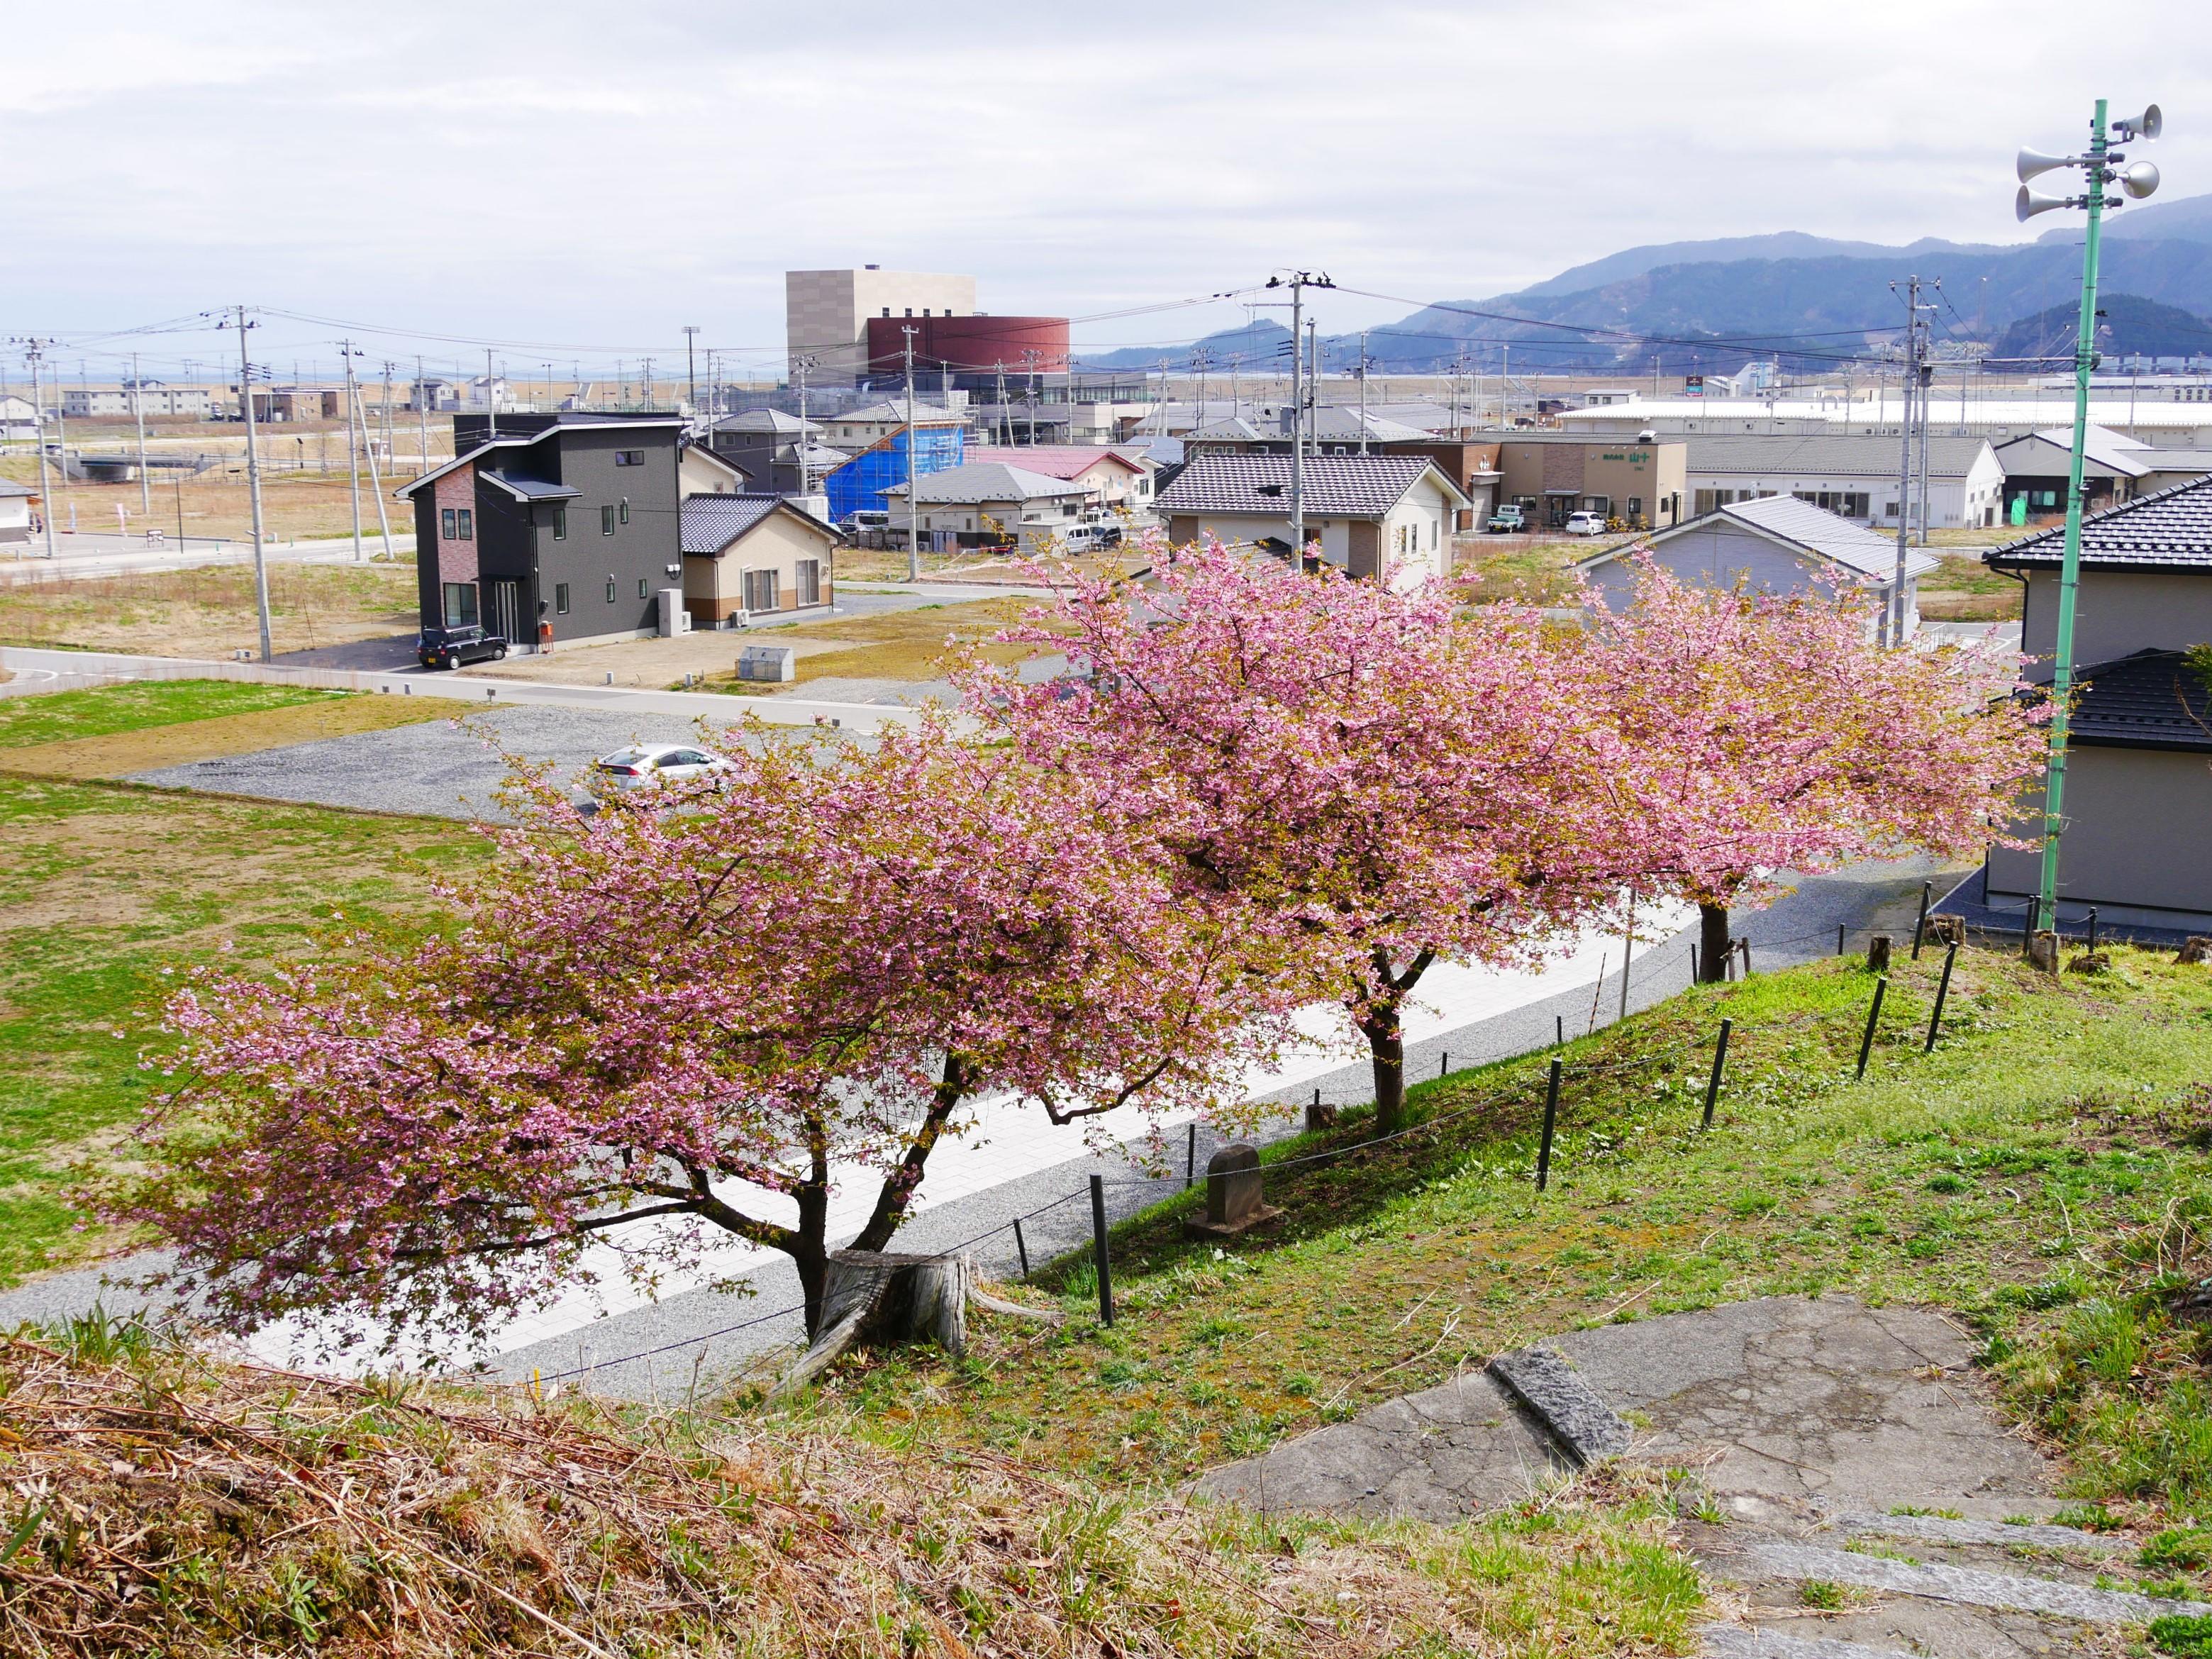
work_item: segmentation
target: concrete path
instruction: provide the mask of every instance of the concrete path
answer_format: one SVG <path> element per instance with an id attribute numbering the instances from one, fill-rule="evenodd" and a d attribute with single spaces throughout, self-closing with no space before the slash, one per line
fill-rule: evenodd
<path id="1" fill-rule="evenodd" d="M 2112 1633 L 2163 1616 L 2212 1616 L 2211 1607 L 2123 1577 L 2135 1543 L 2052 1524 L 2059 1471 L 1993 1410 L 1969 1334 L 1934 1310 L 1873 1307 L 1838 1296 L 1772 1297 L 1565 1334 L 1438 1387 L 1390 1401 L 1204 1477 L 1199 1493 L 1259 1509 L 1413 1516 L 1439 1522 L 1521 1501 L 1566 1477 L 1584 1461 L 1579 1428 L 1560 1428 L 1542 1399 L 1497 1380 L 1542 1355 L 1619 1428 L 1633 1460 L 1684 1470 L 1705 1502 L 1680 1536 L 1742 1613 L 1705 1632 L 1705 1652 L 1747 1659 L 1901 1659 L 1908 1654 L 1984 1659 L 2112 1651 Z"/>

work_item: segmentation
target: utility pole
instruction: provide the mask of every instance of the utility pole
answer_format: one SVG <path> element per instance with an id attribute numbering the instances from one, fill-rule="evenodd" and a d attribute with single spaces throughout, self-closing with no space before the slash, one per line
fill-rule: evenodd
<path id="1" fill-rule="evenodd" d="M 488 417 L 487 439 L 496 437 L 496 400 L 493 372 L 493 354 L 489 347 L 485 352 L 486 374 L 484 381 L 486 410 Z"/>
<path id="2" fill-rule="evenodd" d="M 1901 647 L 1905 642 L 1907 566 L 1913 483 L 1912 449 L 1914 397 L 1918 380 L 1920 311 L 1918 276 L 1910 275 L 1905 287 L 1908 317 L 1901 384 L 1900 454 L 1893 585 L 1879 628 L 1881 644 Z"/>
<path id="3" fill-rule="evenodd" d="M 689 402 L 695 416 L 698 409 L 695 349 L 696 337 L 700 331 L 698 325 L 686 325 L 682 328 L 686 337 L 687 393 Z"/>
<path id="4" fill-rule="evenodd" d="M 357 353 L 349 338 L 338 342 L 343 368 L 344 398 L 348 428 L 349 489 L 350 502 L 354 557 L 356 562 L 363 560 L 362 531 L 358 489 L 360 462 L 360 444 L 356 424 L 356 404 L 354 394 L 354 360 Z"/>
<path id="5" fill-rule="evenodd" d="M 1303 294 L 1305 287 L 1332 288 L 1335 285 L 1325 274 L 1317 276 L 1299 269 L 1287 275 L 1271 275 L 1267 287 L 1289 286 L 1292 294 L 1293 320 L 1290 343 L 1292 372 L 1293 431 L 1291 508 L 1294 568 L 1302 569 L 1306 544 L 1304 496 L 1305 411 L 1303 359 L 1304 342 Z"/>
<path id="6" fill-rule="evenodd" d="M 235 307 L 236 324 L 240 343 L 241 407 L 246 427 L 246 446 L 257 605 L 261 660 L 266 664 L 273 659 L 264 546 L 263 507 L 252 392 L 253 374 L 247 349 L 247 330 L 258 325 L 248 322 L 246 307 L 242 304 Z"/>
<path id="7" fill-rule="evenodd" d="M 2042 854 L 2039 883 L 2039 915 L 2054 929 L 2073 678 L 2073 650 L 2083 509 L 2082 490 L 2090 382 L 2095 359 L 2094 340 L 2102 211 L 2122 199 L 2104 193 L 2116 181 L 2128 198 L 2141 200 L 2156 191 L 2159 170 L 2146 160 L 2118 170 L 2112 164 L 2126 158 L 2109 147 L 2114 132 L 2125 142 L 2157 139 L 2163 126 L 2159 107 L 2152 104 L 2138 116 L 2107 124 L 2107 101 L 2096 100 L 2086 154 L 2050 158 L 2023 149 L 2016 168 L 2022 183 L 2015 205 L 2020 222 L 2054 208 L 2081 206 L 2087 210 L 2087 230 L 2075 350 L 2075 402 L 2068 498 L 2055 643 Z M 2083 169 L 2084 194 L 2077 198 L 2048 198 L 2029 188 L 2027 180 L 2063 166 Z"/>
<path id="8" fill-rule="evenodd" d="M 32 377 L 34 422 L 39 462 L 41 514 L 47 558 L 53 561 L 57 556 L 53 493 L 50 481 L 47 448 L 44 441 L 44 413 L 40 374 L 43 353 L 43 344 L 34 337 L 27 342 L 26 356 Z"/>
<path id="9" fill-rule="evenodd" d="M 384 557 L 388 563 L 394 558 L 387 512 L 374 446 L 366 444 L 373 496 L 376 504 Z M 361 424 L 366 436 L 365 410 Z M 386 394 L 388 409 L 388 363 L 387 365 Z M 388 436 L 386 446 L 389 453 Z"/>
<path id="10" fill-rule="evenodd" d="M 142 490 L 142 514 L 150 516 L 150 483 L 148 470 L 142 382 L 137 353 L 131 356 L 132 397 L 133 411 L 137 424 L 137 467 Z"/>
<path id="11" fill-rule="evenodd" d="M 914 342 L 918 331 L 909 324 L 902 327 L 906 410 L 905 454 L 906 475 L 907 539 L 909 556 L 909 580 L 919 581 L 921 572 L 915 524 L 915 495 Z"/>
<path id="12" fill-rule="evenodd" d="M 392 372 L 396 365 L 390 359 L 382 362 L 382 407 L 380 414 L 381 434 L 386 459 L 389 460 L 394 458 L 394 438 L 392 424 Z M 372 453 L 372 477 L 375 474 Z M 380 490 L 379 500 L 381 511 L 381 497 Z M 387 535 L 387 555 L 389 551 Z"/>
<path id="13" fill-rule="evenodd" d="M 418 417 L 418 475 L 429 470 L 429 445 L 423 363 L 422 356 L 417 355 L 415 399 Z"/>
<path id="14" fill-rule="evenodd" d="M 797 384 L 799 429 L 795 442 L 795 453 L 798 463 L 799 494 L 803 497 L 811 496 L 811 460 L 809 456 L 810 441 L 807 415 L 807 376 L 818 360 L 811 355 L 801 355 L 793 360 L 792 367 Z M 771 461 L 770 486 L 774 486 L 773 465 Z"/>
<path id="15" fill-rule="evenodd" d="M 1364 456 L 1369 453 L 1366 389 L 1368 367 L 1367 342 L 1367 331 L 1362 330 L 1359 335 L 1359 357 L 1357 369 L 1359 393 L 1360 453 Z"/>

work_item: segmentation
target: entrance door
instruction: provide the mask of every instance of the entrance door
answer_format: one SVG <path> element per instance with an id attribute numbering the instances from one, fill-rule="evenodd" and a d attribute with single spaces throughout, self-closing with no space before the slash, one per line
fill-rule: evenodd
<path id="1" fill-rule="evenodd" d="M 501 580 L 487 583 L 489 604 L 487 621 L 491 630 L 516 646 L 526 643 L 518 635 L 520 621 L 518 580 Z"/>

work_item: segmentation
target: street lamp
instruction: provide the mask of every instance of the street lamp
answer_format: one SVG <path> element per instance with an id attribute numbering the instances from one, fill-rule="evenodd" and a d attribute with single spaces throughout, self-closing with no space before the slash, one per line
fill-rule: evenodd
<path id="1" fill-rule="evenodd" d="M 2079 318 L 2076 330 L 2075 412 L 2055 648 L 2043 845 L 2036 920 L 2057 926 L 2056 897 L 2073 670 L 2073 645 L 2083 507 L 2082 486 L 2090 382 L 2094 363 L 2100 229 L 2103 209 L 2121 205 L 2122 198 L 2106 196 L 2106 188 L 2117 181 L 2127 199 L 2142 200 L 2154 192 L 2160 182 L 2157 167 L 2147 161 L 2126 165 L 2124 153 L 2111 148 L 2112 141 L 2156 140 L 2162 129 L 2161 113 L 2154 103 L 2137 116 L 2108 122 L 2106 100 L 2095 101 L 2089 149 L 2078 155 L 2050 155 L 2023 147 L 2017 158 L 2016 218 L 2021 222 L 2046 211 L 2081 206 L 2087 215 Z M 2055 196 L 2034 188 L 2030 181 L 2047 173 L 2070 167 L 2083 171 L 2083 194 Z"/>

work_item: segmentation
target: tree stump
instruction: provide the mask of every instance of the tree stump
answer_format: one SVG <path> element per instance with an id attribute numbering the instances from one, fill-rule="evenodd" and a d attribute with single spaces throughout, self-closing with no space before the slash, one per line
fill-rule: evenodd
<path id="1" fill-rule="evenodd" d="M 2059 946 L 2057 933 L 2048 929 L 2038 931 L 2032 936 L 2027 956 L 2032 967 L 2046 973 L 2056 974 L 2059 971 Z"/>
<path id="2" fill-rule="evenodd" d="M 1966 939 L 1966 923 L 1963 916 L 1954 913 L 1929 915 L 1923 939 L 1939 944 L 1964 945 Z"/>
<path id="3" fill-rule="evenodd" d="M 2190 936 L 2177 954 L 2176 961 L 2178 964 L 2202 964 L 2212 962 L 2212 936 Z"/>
<path id="4" fill-rule="evenodd" d="M 777 1383 L 771 1395 L 782 1396 L 805 1386 L 854 1346 L 896 1346 L 933 1341 L 956 1358 L 966 1351 L 966 1310 L 970 1302 L 995 1312 L 1052 1322 L 1061 1317 L 1056 1312 L 1025 1307 L 983 1292 L 969 1256 L 902 1254 L 845 1249 L 830 1254 L 820 1327 L 812 1344 Z"/>
<path id="5" fill-rule="evenodd" d="M 1880 974 L 1889 971 L 1893 946 L 1893 937 L 1885 933 L 1877 933 L 1871 936 L 1869 941 L 1866 960 L 1867 970 L 1872 973 Z"/>

